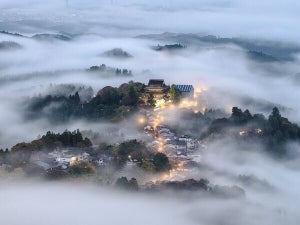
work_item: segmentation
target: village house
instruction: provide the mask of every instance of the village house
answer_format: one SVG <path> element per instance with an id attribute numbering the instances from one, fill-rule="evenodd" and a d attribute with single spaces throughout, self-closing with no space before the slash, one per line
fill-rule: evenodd
<path id="1" fill-rule="evenodd" d="M 184 98 L 194 98 L 194 89 L 193 85 L 175 85 L 177 89 L 181 92 L 181 97 Z"/>

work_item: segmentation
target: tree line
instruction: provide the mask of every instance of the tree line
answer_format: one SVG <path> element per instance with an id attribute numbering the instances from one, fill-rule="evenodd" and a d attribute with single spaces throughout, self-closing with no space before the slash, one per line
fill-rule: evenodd
<path id="1" fill-rule="evenodd" d="M 288 119 L 282 116 L 278 108 L 274 107 L 271 113 L 267 118 L 262 114 L 256 114 L 252 115 L 249 110 L 242 111 L 239 107 L 233 107 L 232 110 L 231 117 L 227 118 L 216 119 L 212 121 L 207 131 L 202 133 L 201 137 L 205 138 L 214 134 L 226 134 L 229 127 L 235 127 L 240 129 L 244 129 L 240 135 L 247 139 L 252 139 L 254 138 L 261 141 L 269 151 L 281 155 L 286 153 L 286 148 L 285 144 L 288 142 L 300 142 L 300 129 L 298 125 L 289 121 Z"/>
<path id="2" fill-rule="evenodd" d="M 78 118 L 90 120 L 98 120 L 105 119 L 117 121 L 127 117 L 137 110 L 138 104 L 142 103 L 141 96 L 144 92 L 145 84 L 130 82 L 121 85 L 118 88 L 107 86 L 98 91 L 97 95 L 89 101 L 83 102 L 77 91 L 74 95 L 64 96 L 56 96 L 48 95 L 44 97 L 40 96 L 31 98 L 25 102 L 25 118 L 34 120 L 40 118 L 46 118 L 53 123 L 66 122 L 73 118 Z"/>

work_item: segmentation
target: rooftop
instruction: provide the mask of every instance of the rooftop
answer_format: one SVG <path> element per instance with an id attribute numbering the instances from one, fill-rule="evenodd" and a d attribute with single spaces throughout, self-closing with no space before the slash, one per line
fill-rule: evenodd
<path id="1" fill-rule="evenodd" d="M 194 89 L 193 86 L 194 85 L 175 85 L 177 89 L 181 91 L 182 92 L 190 92 Z"/>
<path id="2" fill-rule="evenodd" d="M 149 86 L 156 86 L 161 87 L 165 86 L 164 80 L 162 79 L 150 79 L 148 85 Z"/>

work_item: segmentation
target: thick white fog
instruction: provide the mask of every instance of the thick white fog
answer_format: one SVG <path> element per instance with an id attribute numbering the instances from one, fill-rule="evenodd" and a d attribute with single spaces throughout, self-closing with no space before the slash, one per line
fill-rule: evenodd
<path id="1" fill-rule="evenodd" d="M 2 202 L 0 206 L 1 215 L 0 220 L 1 224 L 17 225 L 21 223 L 26 225 L 33 224 L 49 225 L 54 224 L 97 224 L 101 223 L 110 224 L 140 224 L 142 220 L 144 224 L 232 224 L 236 225 L 243 224 L 247 225 L 253 224 L 274 225 L 289 224 L 294 225 L 299 224 L 300 219 L 298 211 L 300 206 L 299 201 L 299 158 L 289 162 L 278 162 L 261 153 L 258 146 L 251 152 L 243 151 L 226 139 L 210 146 L 202 157 L 207 166 L 189 175 L 194 178 L 206 177 L 214 184 L 223 185 L 240 185 L 246 192 L 246 198 L 226 199 L 194 192 L 173 193 L 171 192 L 142 194 L 113 191 L 98 186 L 85 184 L 74 181 L 65 183 L 61 182 L 53 182 L 41 183 L 32 180 L 13 182 L 8 180 L 2 175 L 0 191 Z M 239 177 L 239 175 L 252 176 L 252 181 L 246 182 Z M 297 166 L 290 167 L 295 162 Z"/>
<path id="2" fill-rule="evenodd" d="M 0 30 L 21 34 L 22 36 L 0 33 L 0 42 L 17 42 L 22 48 L 9 50 L 0 50 L 0 148 L 10 148 L 18 142 L 31 141 L 48 131 L 60 132 L 77 129 L 104 133 L 113 128 L 118 130 L 118 136 L 107 138 L 109 142 L 118 142 L 120 134 L 125 139 L 141 138 L 132 119 L 118 124 L 72 120 L 68 123 L 55 125 L 44 119 L 28 121 L 20 109 L 24 99 L 45 93 L 50 84 L 71 84 L 91 86 L 96 94 L 104 86 L 118 86 L 131 80 L 147 83 L 150 78 L 162 78 L 168 84 L 193 84 L 196 90 L 201 90 L 206 107 L 220 109 L 230 112 L 232 106 L 236 106 L 267 115 L 272 106 L 279 106 L 282 114 L 300 125 L 300 56 L 298 51 L 288 53 L 293 60 L 275 60 L 271 62 L 259 62 L 249 57 L 248 50 L 234 43 L 199 43 L 193 39 L 193 35 L 214 35 L 227 38 L 243 38 L 254 43 L 267 43 L 277 47 L 300 48 L 300 2 L 295 0 L 278 1 L 262 0 L 245 1 L 231 0 L 169 0 L 165 1 L 127 0 L 54 0 L 50 1 L 36 0 L 0 0 Z M 244 146 L 247 150 L 242 151 L 240 146 L 231 140 L 220 140 L 209 145 L 203 154 L 203 168 L 186 174 L 186 178 L 206 178 L 213 184 L 243 187 L 246 193 L 245 199 L 223 199 L 197 194 L 155 195 L 119 193 L 90 185 L 63 183 L 43 183 L 20 180 L 17 184 L 8 180 L 6 174 L 0 174 L 0 225 L 105 224 L 219 224 L 248 225 L 252 224 L 273 225 L 287 224 L 296 225 L 300 223 L 299 156 L 300 146 L 291 142 L 289 148 L 294 154 L 290 161 L 278 161 L 265 154 L 259 145 Z M 155 51 L 150 47 L 167 44 L 176 44 L 175 39 L 168 39 L 168 33 L 155 37 L 137 37 L 146 34 L 161 34 L 165 32 L 190 35 L 186 49 L 172 52 Z M 117 76 L 86 73 L 89 67 L 102 64 L 132 70 L 132 76 Z M 119 47 L 134 57 L 123 59 L 105 57 L 102 53 Z M 37 34 L 63 34 L 71 39 L 66 41 L 56 39 L 40 40 L 31 37 Z M 249 176 L 253 179 L 250 186 L 240 176 Z M 177 120 L 176 115 L 169 115 L 169 119 Z"/>

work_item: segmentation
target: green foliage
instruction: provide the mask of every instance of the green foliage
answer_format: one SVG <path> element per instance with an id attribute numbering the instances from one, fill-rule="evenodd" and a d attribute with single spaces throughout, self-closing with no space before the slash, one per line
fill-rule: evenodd
<path id="1" fill-rule="evenodd" d="M 115 183 L 115 185 L 118 189 L 119 188 L 131 191 L 137 191 L 139 187 L 138 188 L 138 183 L 136 179 L 137 178 L 132 178 L 128 181 L 127 177 L 121 177 L 120 179 L 119 177 Z"/>
<path id="2" fill-rule="evenodd" d="M 98 72 L 102 73 L 100 72 L 109 73 L 113 73 L 117 75 L 130 76 L 132 75 L 132 71 L 128 69 L 124 69 L 109 67 L 104 64 L 103 64 L 99 66 L 92 66 L 86 71 L 91 72 Z"/>
<path id="3" fill-rule="evenodd" d="M 242 111 L 242 110 L 237 107 L 233 107 L 232 110 L 232 116 L 231 114 L 230 120 L 231 120 L 236 124 L 244 124 L 248 122 L 252 119 L 252 116 L 248 109 L 243 112 Z"/>
<path id="4" fill-rule="evenodd" d="M 174 85 L 172 85 L 169 90 L 168 95 L 169 99 L 176 103 L 178 103 L 180 101 L 181 97 L 181 93 L 179 89 L 176 89 L 178 88 Z"/>
<path id="5" fill-rule="evenodd" d="M 139 103 L 143 105 L 151 107 L 155 107 L 155 104 L 156 102 L 152 93 L 142 93 L 144 94 L 140 95 L 139 99 Z"/>
<path id="6" fill-rule="evenodd" d="M 97 153 L 102 154 L 109 155 L 113 155 L 115 154 L 114 147 L 112 145 L 108 145 L 105 143 L 101 143 L 98 148 L 97 151 Z"/>
<path id="7" fill-rule="evenodd" d="M 126 105 L 127 106 L 133 106 L 137 105 L 139 97 L 137 92 L 135 88 L 133 87 L 135 86 L 130 85 L 128 92 L 129 93 L 126 93 L 124 97 L 122 99 L 122 104 Z"/>
<path id="8" fill-rule="evenodd" d="M 280 154 L 284 153 L 285 149 L 281 146 L 287 141 L 300 141 L 300 129 L 296 124 L 292 124 L 287 118 L 282 117 L 277 107 L 275 107 L 272 112 L 267 121 L 265 127 L 265 131 L 266 135 L 268 138 L 266 142 L 273 150 L 278 152 Z"/>
<path id="9" fill-rule="evenodd" d="M 99 103 L 103 104 L 104 105 L 110 105 L 119 104 L 121 96 L 117 88 L 112 88 L 114 87 L 107 86 L 100 90 L 97 95 Z"/>
<path id="10" fill-rule="evenodd" d="M 48 170 L 47 171 L 45 174 L 45 178 L 53 180 L 56 180 L 65 178 L 69 175 L 68 174 L 65 170 L 60 167 L 54 167 L 56 168 L 52 168 Z"/>
<path id="11" fill-rule="evenodd" d="M 68 170 L 71 175 L 76 175 L 74 176 L 83 175 L 91 175 L 96 173 L 96 170 L 93 164 L 85 162 L 78 162 L 73 165 L 69 166 Z"/>
<path id="12" fill-rule="evenodd" d="M 132 140 L 121 143 L 118 147 L 118 152 L 117 150 L 118 158 L 118 163 L 122 165 L 123 164 L 128 160 L 130 154 L 130 158 L 133 160 L 137 160 L 138 162 L 142 162 L 143 159 L 146 158 L 149 153 L 148 154 L 148 150 L 144 143 L 140 142 L 139 142 L 136 140 Z"/>
<path id="13" fill-rule="evenodd" d="M 90 120 L 109 119 L 113 120 L 122 119 L 137 110 L 137 105 L 139 101 L 139 97 L 144 93 L 144 85 L 140 83 L 129 82 L 128 84 L 123 84 L 118 88 L 107 86 L 100 90 L 97 95 L 87 102 L 82 102 L 78 93 L 78 92 L 68 97 L 64 96 L 53 96 L 49 95 L 45 97 L 37 97 L 30 99 L 30 101 L 25 104 L 26 110 L 25 109 L 27 119 L 47 118 L 53 123 L 64 122 L 74 118 L 84 118 Z"/>
<path id="14" fill-rule="evenodd" d="M 11 151 L 13 152 L 22 151 L 37 151 L 56 148 L 57 147 L 72 147 L 87 148 L 92 146 L 92 145 L 91 141 L 87 138 L 83 139 L 81 132 L 78 130 L 71 132 L 66 130 L 62 134 L 58 133 L 57 134 L 49 131 L 39 139 L 33 141 L 29 143 L 19 143 L 12 147 Z"/>
<path id="15" fill-rule="evenodd" d="M 247 130 L 249 130 L 247 137 L 252 138 L 260 139 L 265 145 L 268 150 L 273 153 L 281 155 L 286 152 L 285 144 L 289 141 L 300 141 L 300 129 L 297 125 L 292 123 L 286 118 L 281 116 L 278 108 L 274 107 L 270 115 L 267 120 L 262 114 L 254 114 L 253 117 L 248 110 L 242 112 L 242 110 L 236 107 L 232 107 L 232 116 L 228 119 L 225 118 L 213 120 L 207 132 L 201 136 L 202 138 L 213 135 L 217 133 L 221 133 L 225 134 L 227 130 L 225 129 L 232 127 L 238 127 L 242 130 L 242 125 Z M 260 131 L 258 134 L 254 129 L 259 129 Z"/>
<path id="16" fill-rule="evenodd" d="M 156 153 L 153 158 L 153 163 L 155 167 L 155 170 L 158 171 L 166 171 L 170 169 L 171 168 L 168 157 L 163 153 Z"/>
<path id="17" fill-rule="evenodd" d="M 42 136 L 41 140 L 43 143 L 45 148 L 62 147 L 91 147 L 92 143 L 91 142 L 88 138 L 83 139 L 81 132 L 78 130 L 71 132 L 66 130 L 61 134 L 56 134 L 49 131 L 44 135 Z"/>
<path id="18" fill-rule="evenodd" d="M 155 165 L 151 162 L 144 159 L 142 161 L 141 168 L 145 170 L 145 171 L 149 171 L 150 172 L 155 171 Z"/>
<path id="19" fill-rule="evenodd" d="M 149 107 L 154 107 L 155 105 L 155 101 L 154 97 L 152 93 L 151 94 L 150 92 L 149 97 L 147 100 L 147 105 L 151 106 Z"/>
<path id="20" fill-rule="evenodd" d="M 120 179 L 119 177 L 115 183 L 115 186 L 120 187 L 124 188 L 122 187 L 128 187 L 129 186 L 129 182 L 127 178 L 128 177 L 121 177 Z"/>

